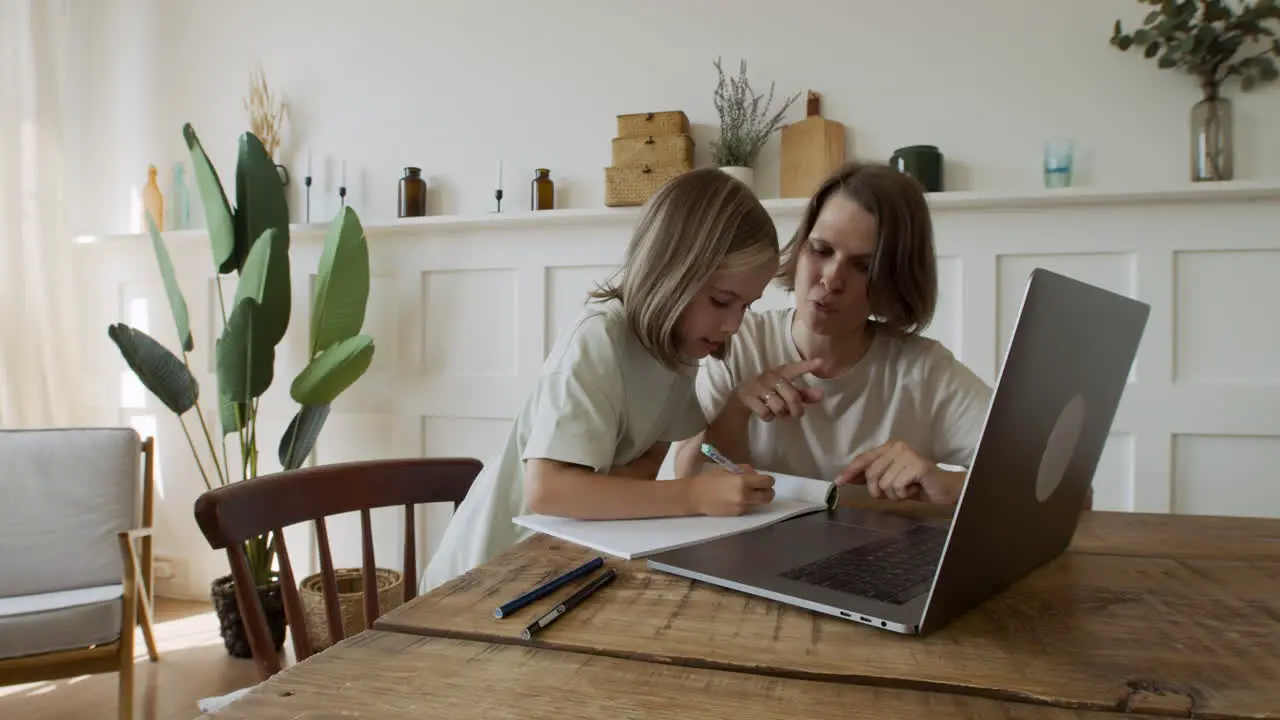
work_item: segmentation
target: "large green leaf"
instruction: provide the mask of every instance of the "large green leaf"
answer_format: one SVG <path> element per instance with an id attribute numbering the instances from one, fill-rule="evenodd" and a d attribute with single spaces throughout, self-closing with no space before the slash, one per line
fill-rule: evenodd
<path id="1" fill-rule="evenodd" d="M 291 421 L 281 440 L 279 448 L 279 459 L 283 470 L 292 470 L 300 467 L 305 458 L 310 455 L 330 410 L 330 405 L 304 405 Z"/>
<path id="2" fill-rule="evenodd" d="M 289 221 L 287 203 L 283 184 L 275 164 L 256 135 L 248 131 L 240 137 L 239 152 L 236 173 L 236 207 L 235 214 L 236 250 L 240 260 L 245 260 L 253 242 L 262 237 L 264 232 L 272 228 L 279 229 L 286 254 L 289 246 Z"/>
<path id="3" fill-rule="evenodd" d="M 198 396 L 198 384 L 186 364 L 173 353 L 148 335 L 121 322 L 108 327 L 109 337 L 114 341 L 127 363 L 145 387 L 170 410 L 180 416 L 193 407 Z"/>
<path id="4" fill-rule="evenodd" d="M 250 405 L 233 400 L 229 390 L 221 386 L 219 381 L 219 389 L 218 408 L 220 425 L 223 436 L 238 432 L 246 426 Z"/>
<path id="5" fill-rule="evenodd" d="M 264 341 L 261 328 L 265 325 L 257 320 L 261 307 L 251 298 L 246 298 L 236 303 L 216 344 L 216 371 L 219 386 L 220 404 L 229 401 L 247 404 L 254 398 L 260 397 L 269 387 L 273 378 L 275 344 Z"/>
<path id="6" fill-rule="evenodd" d="M 255 330 L 255 337 L 260 337 L 273 346 L 280 342 L 288 328 L 291 310 L 291 287 L 288 248 L 282 232 L 277 228 L 269 228 L 254 242 L 244 263 L 238 281 L 233 305 L 238 305 L 243 299 L 253 299 L 258 306 L 254 321 L 262 325 Z"/>
<path id="7" fill-rule="evenodd" d="M 294 380 L 291 387 L 291 397 L 302 405 L 328 405 L 358 379 L 370 366 L 374 352 L 373 339 L 366 335 L 357 335 L 332 345 L 310 361 Z"/>
<path id="8" fill-rule="evenodd" d="M 172 262 L 159 231 L 149 213 L 147 213 L 147 222 L 157 262 L 175 324 L 178 337 L 184 352 L 191 352 L 194 347 L 189 325 L 188 309 L 180 288 L 177 283 L 176 276 Z"/>
<path id="9" fill-rule="evenodd" d="M 321 351 L 360 332 L 364 322 L 370 287 L 368 245 L 363 229 L 355 212 L 349 207 L 345 207 L 330 224 L 318 266 L 316 292 L 312 316 L 310 357 L 314 357 Z"/>
<path id="10" fill-rule="evenodd" d="M 188 123 L 183 126 L 183 134 L 191 155 L 195 178 L 200 192 L 207 227 L 209 234 L 214 266 L 222 275 L 239 268 L 234 264 L 236 236 L 231 210 L 218 175 L 205 153 L 192 125 Z"/>

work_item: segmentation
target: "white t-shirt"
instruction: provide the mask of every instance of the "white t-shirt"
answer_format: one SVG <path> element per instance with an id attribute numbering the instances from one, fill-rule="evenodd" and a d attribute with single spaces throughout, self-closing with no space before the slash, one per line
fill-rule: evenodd
<path id="1" fill-rule="evenodd" d="M 777 419 L 767 422 L 753 416 L 748 425 L 749 458 L 741 459 L 762 472 L 778 472 L 832 481 L 857 455 L 891 440 L 905 441 L 923 457 L 936 463 L 967 467 L 978 441 L 993 391 L 938 341 L 918 336 L 903 336 L 886 331 L 876 333 L 870 348 L 857 365 L 836 378 L 823 380 L 810 375 L 802 376 L 801 383 L 824 390 L 822 401 L 806 406 L 804 415 L 798 419 Z M 708 419 L 714 419 L 738 384 L 774 367 L 802 361 L 792 333 L 793 308 L 747 313 L 724 362 L 707 358 L 697 380 L 697 394 Z"/>
<path id="2" fill-rule="evenodd" d="M 696 367 L 677 372 L 667 368 L 646 351 L 628 325 L 620 303 L 589 304 L 574 325 L 559 338 L 545 360 L 539 383 L 526 401 L 500 455 L 487 463 L 451 520 L 425 572 L 421 586 L 423 593 L 481 564 L 533 533 L 513 523 L 511 518 L 528 512 L 524 496 L 524 460 L 537 458 L 559 460 L 592 468 L 599 473 L 638 458 L 656 443 L 683 440 L 700 432 L 707 425 L 694 390 Z"/>

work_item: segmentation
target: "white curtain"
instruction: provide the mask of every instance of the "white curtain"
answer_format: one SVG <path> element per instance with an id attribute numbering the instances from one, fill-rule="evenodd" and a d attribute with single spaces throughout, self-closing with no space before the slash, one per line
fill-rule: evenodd
<path id="1" fill-rule="evenodd" d="M 79 391 L 83 342 L 76 326 L 77 294 L 67 208 L 69 200 L 65 187 L 64 89 L 68 71 L 69 10 L 67 0 L 0 0 L 0 428 L 70 426 L 83 421 L 84 396 Z"/>

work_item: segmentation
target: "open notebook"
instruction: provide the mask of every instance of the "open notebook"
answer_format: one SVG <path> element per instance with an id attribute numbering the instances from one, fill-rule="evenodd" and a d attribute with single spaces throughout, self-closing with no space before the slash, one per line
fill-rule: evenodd
<path id="1" fill-rule="evenodd" d="M 771 503 L 745 515 L 730 517 L 699 516 L 619 520 L 581 520 L 535 514 L 519 516 L 512 520 L 523 527 L 624 559 L 634 559 L 755 529 L 807 513 L 834 507 L 838 489 L 832 482 L 783 474 L 760 471 L 774 478 L 775 499 Z"/>

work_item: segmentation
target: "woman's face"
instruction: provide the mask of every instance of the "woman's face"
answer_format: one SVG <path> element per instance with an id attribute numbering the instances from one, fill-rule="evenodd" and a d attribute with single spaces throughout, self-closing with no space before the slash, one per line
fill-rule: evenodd
<path id="1" fill-rule="evenodd" d="M 838 191 L 828 198 L 818 216 L 808 237 L 799 250 L 795 284 L 796 315 L 813 333 L 824 335 L 837 336 L 861 333 L 870 315 L 868 288 L 869 271 L 878 236 L 878 224 L 875 218 L 853 199 Z"/>

